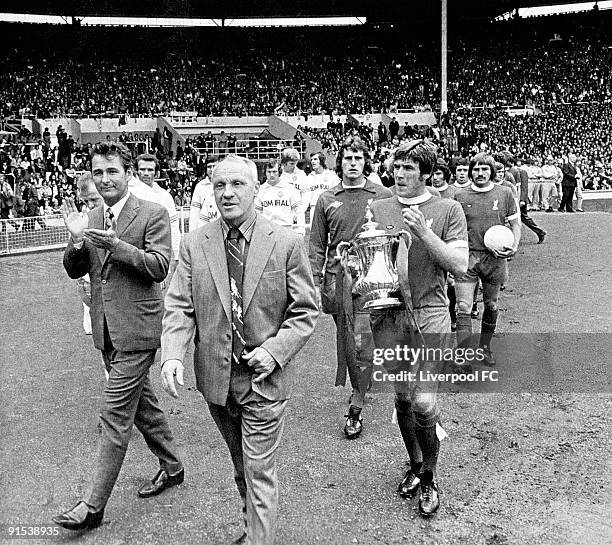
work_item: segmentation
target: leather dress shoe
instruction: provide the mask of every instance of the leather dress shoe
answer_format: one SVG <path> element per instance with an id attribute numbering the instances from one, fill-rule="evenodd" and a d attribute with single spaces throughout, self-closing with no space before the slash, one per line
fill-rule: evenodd
<path id="1" fill-rule="evenodd" d="M 138 490 L 138 495 L 142 498 L 148 498 L 159 494 L 168 488 L 183 483 L 184 479 L 184 469 L 181 469 L 176 475 L 169 475 L 164 469 L 160 469 L 153 479 Z"/>
<path id="2" fill-rule="evenodd" d="M 347 417 L 346 423 L 344 429 L 345 436 L 349 439 L 354 439 L 358 437 L 361 433 L 363 428 L 362 424 L 361 411 L 363 409 L 351 405 L 349 408 L 349 414 L 345 416 Z"/>
<path id="3" fill-rule="evenodd" d="M 406 473 L 404 477 L 398 486 L 398 492 L 401 497 L 406 498 L 412 498 L 416 493 L 419 488 L 420 483 L 420 479 L 417 474 L 413 473 L 412 469 L 409 469 Z"/>
<path id="4" fill-rule="evenodd" d="M 56 524 L 70 530 L 78 531 L 79 530 L 98 528 L 102 522 L 104 514 L 104 509 L 97 512 L 91 512 L 88 505 L 81 501 L 74 507 L 70 510 L 52 518 L 52 521 Z"/>
<path id="5" fill-rule="evenodd" d="M 431 516 L 436 513 L 440 504 L 437 483 L 433 479 L 427 481 L 421 480 L 420 486 L 419 509 L 420 514 L 425 517 Z"/>

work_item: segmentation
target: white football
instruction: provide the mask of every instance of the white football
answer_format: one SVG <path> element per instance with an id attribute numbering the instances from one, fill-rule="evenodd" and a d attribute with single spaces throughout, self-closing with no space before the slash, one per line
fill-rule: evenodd
<path id="1" fill-rule="evenodd" d="M 501 225 L 494 225 L 485 232 L 484 239 L 484 243 L 487 248 L 492 251 L 495 250 L 502 251 L 506 248 L 511 248 L 514 243 L 514 236 L 512 231 L 508 227 Z"/>

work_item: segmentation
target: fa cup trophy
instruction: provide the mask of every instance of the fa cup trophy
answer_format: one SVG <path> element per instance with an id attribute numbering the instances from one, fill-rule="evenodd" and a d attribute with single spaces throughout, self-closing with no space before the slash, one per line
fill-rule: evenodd
<path id="1" fill-rule="evenodd" d="M 401 300 L 396 296 L 399 292 L 398 275 L 396 261 L 400 238 L 400 235 L 392 235 L 383 230 L 378 229 L 378 224 L 372 221 L 373 215 L 370 208 L 371 199 L 366 208 L 365 217 L 367 221 L 362 227 L 363 231 L 350 242 L 341 242 L 337 248 L 337 257 L 342 259 L 344 251 L 348 254 L 349 266 L 356 255 L 358 261 L 357 270 L 360 274 L 353 287 L 353 293 L 366 296 L 367 301 L 363 307 L 370 310 L 391 308 L 403 306 Z M 408 238 L 407 244 L 409 248 L 411 241 L 409 233 L 404 232 Z"/>

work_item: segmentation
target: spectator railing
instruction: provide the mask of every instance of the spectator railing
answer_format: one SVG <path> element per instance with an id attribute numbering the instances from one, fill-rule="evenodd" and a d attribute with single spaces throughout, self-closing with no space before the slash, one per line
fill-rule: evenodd
<path id="1" fill-rule="evenodd" d="M 69 235 L 61 214 L 13 218 L 0 220 L 0 255 L 27 253 L 35 251 L 64 248 L 68 241 Z M 180 229 L 182 233 L 188 232 L 188 222 L 190 206 L 177 207 Z"/>
<path id="2" fill-rule="evenodd" d="M 65 226 L 61 214 L 43 216 L 23 217 L 0 220 L 0 256 L 64 248 L 69 240 L 69 233 Z M 600 210 L 609 212 L 612 208 L 612 190 L 593 190 L 584 192 L 583 197 L 585 201 L 589 202 L 589 208 L 594 211 Z M 189 206 L 177 207 L 181 234 L 189 233 Z"/>
<path id="3" fill-rule="evenodd" d="M 224 143 L 217 141 L 211 142 L 206 145 L 194 148 L 201 154 L 224 155 L 230 153 L 234 153 L 248 158 L 254 160 L 264 160 L 276 158 L 280 158 L 282 150 L 289 147 L 294 147 L 303 155 L 305 148 L 305 141 L 300 141 L 296 147 L 294 140 L 285 140 L 273 139 L 269 140 L 255 139 L 250 139 L 246 140 L 236 140 L 235 143 Z"/>
<path id="4" fill-rule="evenodd" d="M 23 217 L 0 220 L 0 255 L 24 253 L 33 251 L 60 248 L 64 247 L 68 240 L 69 234 L 64 224 L 62 215 L 54 215 Z"/>

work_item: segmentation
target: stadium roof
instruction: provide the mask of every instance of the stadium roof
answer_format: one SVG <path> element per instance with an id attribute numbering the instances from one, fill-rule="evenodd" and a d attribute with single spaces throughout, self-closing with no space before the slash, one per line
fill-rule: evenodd
<path id="1" fill-rule="evenodd" d="M 1 12 L 10 13 L 19 13 L 73 16 L 187 17 L 224 19 L 242 17 L 274 16 L 279 17 L 324 16 L 365 16 L 371 21 L 382 21 L 439 18 L 440 2 L 432 0 L 230 0 L 223 2 L 216 0 L 26 0 L 2 0 Z M 471 19 L 492 18 L 517 8 L 573 3 L 577 0 L 448 0 L 449 17 Z"/>

